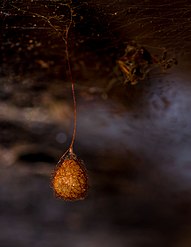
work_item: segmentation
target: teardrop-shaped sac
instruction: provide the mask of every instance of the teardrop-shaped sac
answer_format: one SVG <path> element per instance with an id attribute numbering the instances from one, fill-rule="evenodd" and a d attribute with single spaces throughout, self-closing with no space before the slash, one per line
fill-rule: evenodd
<path id="1" fill-rule="evenodd" d="M 77 159 L 75 155 L 70 155 L 72 156 L 68 156 L 60 161 L 59 161 L 58 165 L 54 172 L 52 179 L 52 185 L 56 196 L 65 200 L 81 200 L 85 198 L 87 194 L 88 190 L 88 178 L 86 170 L 82 161 Z"/>

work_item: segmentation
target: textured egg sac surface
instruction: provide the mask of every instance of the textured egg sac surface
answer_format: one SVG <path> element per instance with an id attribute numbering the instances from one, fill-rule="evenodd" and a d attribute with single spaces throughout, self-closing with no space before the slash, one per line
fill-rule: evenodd
<path id="1" fill-rule="evenodd" d="M 61 198 L 65 200 L 77 200 L 84 199 L 87 194 L 88 188 L 88 180 L 87 176 L 86 171 L 82 162 L 76 159 L 70 158 L 69 159 L 65 159 L 56 169 L 54 173 L 52 182 L 54 191 L 55 191 L 56 196 Z"/>

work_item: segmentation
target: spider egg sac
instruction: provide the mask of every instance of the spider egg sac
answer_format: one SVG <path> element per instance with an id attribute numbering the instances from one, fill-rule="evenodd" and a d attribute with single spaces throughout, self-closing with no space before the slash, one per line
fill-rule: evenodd
<path id="1" fill-rule="evenodd" d="M 53 188 L 56 196 L 61 198 L 65 200 L 81 200 L 85 198 L 87 194 L 88 188 L 88 180 L 87 173 L 83 164 L 83 162 L 73 157 L 68 157 L 61 161 L 58 166 L 55 170 L 53 175 L 52 182 Z"/>

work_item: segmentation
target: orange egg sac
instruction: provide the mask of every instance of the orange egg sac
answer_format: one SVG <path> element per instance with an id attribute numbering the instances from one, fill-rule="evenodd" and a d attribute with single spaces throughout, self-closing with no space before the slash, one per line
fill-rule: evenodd
<path id="1" fill-rule="evenodd" d="M 87 194 L 88 188 L 88 180 L 87 173 L 82 161 L 80 161 L 75 158 L 72 157 L 64 159 L 62 162 L 60 162 L 58 166 L 55 170 L 53 175 L 52 182 L 53 188 L 56 196 L 65 200 L 81 200 L 85 198 Z"/>

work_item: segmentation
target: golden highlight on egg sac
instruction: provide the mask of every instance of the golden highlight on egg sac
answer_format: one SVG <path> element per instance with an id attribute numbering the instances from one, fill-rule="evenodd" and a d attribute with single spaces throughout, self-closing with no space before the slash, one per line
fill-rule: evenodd
<path id="1" fill-rule="evenodd" d="M 77 200 L 81 200 L 85 198 L 87 194 L 88 190 L 88 179 L 86 170 L 84 166 L 83 161 L 77 159 L 77 157 L 73 154 L 65 157 L 60 160 L 57 167 L 54 172 L 52 179 L 52 185 L 56 196 L 65 200 L 70 200 L 72 201 Z"/>

